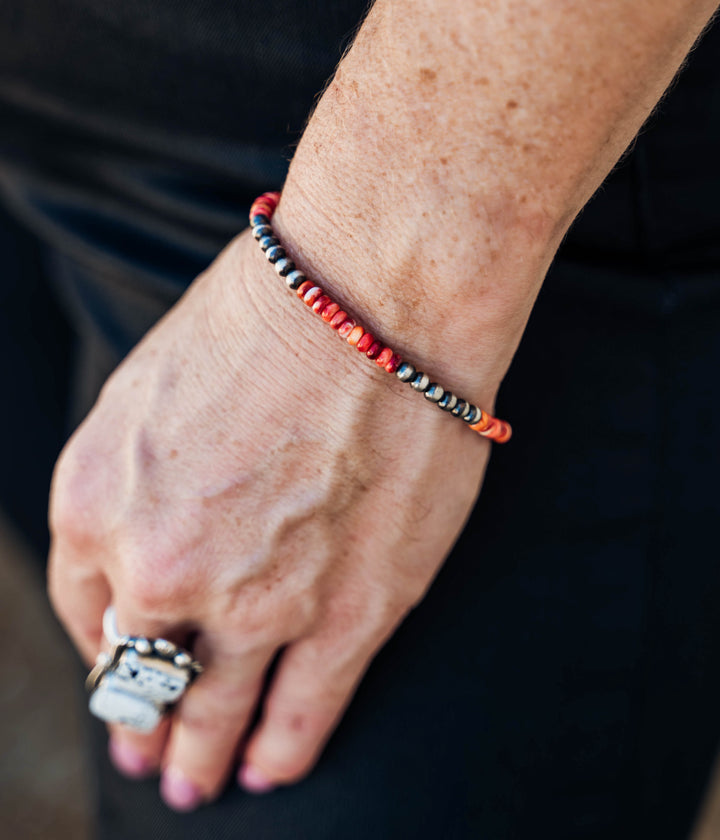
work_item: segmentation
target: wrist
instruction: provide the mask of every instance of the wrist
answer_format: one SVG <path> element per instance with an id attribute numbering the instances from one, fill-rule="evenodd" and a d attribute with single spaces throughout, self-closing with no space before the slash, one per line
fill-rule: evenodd
<path id="1" fill-rule="evenodd" d="M 407 206 L 378 218 L 381 212 L 363 185 L 345 185 L 344 191 L 313 178 L 313 191 L 306 187 L 310 180 L 292 173 L 273 223 L 288 253 L 309 278 L 331 291 L 347 310 L 361 318 L 376 335 L 425 370 L 490 406 L 518 343 L 552 253 L 545 231 L 520 218 L 484 224 L 470 218 L 464 223 L 451 213 L 439 212 L 408 197 Z"/>

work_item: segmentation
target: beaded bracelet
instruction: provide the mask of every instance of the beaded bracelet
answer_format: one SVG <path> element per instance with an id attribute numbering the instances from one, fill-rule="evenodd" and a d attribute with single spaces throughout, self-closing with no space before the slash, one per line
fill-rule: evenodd
<path id="1" fill-rule="evenodd" d="M 254 236 L 268 260 L 293 292 L 346 341 L 382 368 L 424 395 L 426 399 L 445 411 L 467 423 L 471 429 L 481 435 L 498 443 L 504 443 L 510 439 L 512 432 L 510 424 L 494 417 L 431 380 L 429 376 L 401 358 L 392 348 L 384 345 L 347 313 L 320 287 L 307 279 L 288 256 L 270 223 L 280 198 L 280 192 L 266 192 L 254 201 L 250 210 L 250 222 Z"/>

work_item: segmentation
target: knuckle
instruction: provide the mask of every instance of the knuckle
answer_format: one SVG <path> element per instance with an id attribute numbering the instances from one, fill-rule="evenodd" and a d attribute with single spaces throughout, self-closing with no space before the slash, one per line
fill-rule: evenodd
<path id="1" fill-rule="evenodd" d="M 164 575 L 153 575 L 148 568 L 141 568 L 140 564 L 132 564 L 130 569 L 124 563 L 123 586 L 124 592 L 135 608 L 143 613 L 160 616 L 168 612 L 169 608 L 176 605 L 178 601 L 176 588 L 173 580 Z"/>
<path id="2" fill-rule="evenodd" d="M 83 466 L 84 458 L 76 454 L 71 444 L 62 455 L 55 469 L 52 486 L 49 519 L 50 528 L 53 534 L 74 545 L 84 545 L 94 540 L 98 521 L 97 506 L 102 494 L 98 494 L 97 481 L 92 468 Z"/>
<path id="3" fill-rule="evenodd" d="M 158 616 L 171 615 L 183 610 L 199 592 L 197 576 L 190 573 L 187 562 L 180 551 L 175 551 L 169 541 L 158 539 L 153 534 L 127 533 L 117 559 L 123 589 L 138 610 Z"/>
<path id="4" fill-rule="evenodd" d="M 201 708 L 194 707 L 182 709 L 182 725 L 188 730 L 203 738 L 207 738 L 220 733 L 235 732 L 241 719 L 236 710 L 225 706 Z"/>
<path id="5" fill-rule="evenodd" d="M 398 592 L 393 589 L 376 589 L 368 592 L 364 587 L 356 591 L 346 592 L 337 597 L 329 607 L 325 623 L 331 632 L 325 635 L 325 643 L 333 650 L 364 650 L 370 647 L 378 647 L 398 624 L 411 608 L 411 602 L 406 596 L 406 592 Z"/>
<path id="6" fill-rule="evenodd" d="M 217 681 L 213 683 L 207 683 L 204 687 L 204 691 L 208 708 L 212 714 L 217 713 L 221 714 L 226 712 L 233 716 L 241 714 L 256 701 L 260 686 L 257 681 L 238 681 L 234 682 L 230 681 Z"/>

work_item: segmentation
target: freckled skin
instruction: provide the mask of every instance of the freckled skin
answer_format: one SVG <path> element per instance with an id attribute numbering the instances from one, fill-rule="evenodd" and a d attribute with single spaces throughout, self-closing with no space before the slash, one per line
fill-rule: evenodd
<path id="1" fill-rule="evenodd" d="M 460 380 L 465 391 L 488 381 L 491 394 L 505 371 L 539 285 L 567 226 L 620 155 L 668 82 L 712 9 L 713 3 L 689 0 L 585 3 L 575 0 L 555 6 L 544 0 L 514 0 L 500 5 L 420 2 L 411 12 L 376 4 L 344 63 L 342 75 L 329 85 L 330 98 L 321 100 L 307 134 L 326 138 L 321 162 L 303 152 L 312 146 L 299 145 L 276 219 L 282 237 L 309 260 L 355 310 L 369 313 L 368 328 L 389 331 L 400 349 L 423 360 L 444 359 L 437 375 Z M 409 311 L 433 324 L 433 312 L 447 310 L 460 294 L 468 317 L 449 331 L 425 330 L 420 337 Z M 426 265 L 433 257 L 445 270 L 428 285 L 425 272 L 406 270 L 413 261 Z M 481 232 L 492 229 L 494 241 L 513 241 L 513 248 L 484 249 Z M 509 339 L 497 358 L 499 334 L 493 322 L 502 322 Z M 344 95 L 350 79 L 363 80 L 351 101 Z M 445 233 L 453 227 L 464 232 L 461 242 L 451 242 Z M 373 322 L 377 298 L 383 299 L 382 321 Z M 413 26 L 414 15 L 429 25 Z M 337 248 L 326 247 L 337 236 Z"/>

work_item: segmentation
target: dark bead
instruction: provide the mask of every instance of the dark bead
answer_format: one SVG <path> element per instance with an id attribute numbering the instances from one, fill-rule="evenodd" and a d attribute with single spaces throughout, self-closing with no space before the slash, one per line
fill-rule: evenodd
<path id="1" fill-rule="evenodd" d="M 253 237 L 259 241 L 262 237 L 266 236 L 270 236 L 273 234 L 273 230 L 271 226 L 267 225 L 257 225 L 253 227 Z"/>
<path id="2" fill-rule="evenodd" d="M 452 409 L 451 413 L 457 417 L 462 417 L 466 416 L 466 412 L 469 411 L 469 405 L 465 400 L 459 399 L 456 406 Z"/>
<path id="3" fill-rule="evenodd" d="M 411 380 L 416 374 L 416 370 L 412 364 L 406 363 L 402 363 L 397 370 L 396 373 L 397 378 L 404 382 Z"/>
<path id="4" fill-rule="evenodd" d="M 270 235 L 262 238 L 259 242 L 260 247 L 263 251 L 267 251 L 269 248 L 280 244 L 279 238 L 278 240 L 274 235 Z"/>
<path id="5" fill-rule="evenodd" d="M 431 383 L 427 389 L 424 394 L 425 398 L 432 402 L 438 403 L 442 399 L 444 394 L 444 390 L 441 386 L 436 383 Z"/>
<path id="6" fill-rule="evenodd" d="M 282 257 L 276 261 L 275 266 L 276 272 L 282 277 L 286 277 L 291 271 L 295 270 L 295 266 L 291 259 L 286 257 Z"/>
<path id="7" fill-rule="evenodd" d="M 429 376 L 425 373 L 421 372 L 418 372 L 415 377 L 410 383 L 411 387 L 420 392 L 425 392 L 430 384 Z"/>
<path id="8" fill-rule="evenodd" d="M 470 409 L 467 415 L 462 419 L 470 425 L 471 425 L 479 421 L 481 417 L 481 409 L 474 405 L 470 403 Z"/>
<path id="9" fill-rule="evenodd" d="M 450 392 L 446 392 L 442 399 L 438 403 L 438 407 L 445 411 L 451 411 L 456 406 L 457 402 L 457 397 Z"/>
<path id="10" fill-rule="evenodd" d="M 286 256 L 285 250 L 280 244 L 274 245 L 267 249 L 266 254 L 267 259 L 272 263 L 276 262 L 281 258 Z"/>
<path id="11" fill-rule="evenodd" d="M 300 270 L 294 270 L 287 274 L 286 281 L 288 288 L 294 291 L 298 289 L 306 279 L 305 275 Z"/>
<path id="12" fill-rule="evenodd" d="M 252 217 L 251 222 L 252 226 L 263 225 L 268 225 L 270 220 L 266 215 L 262 214 L 257 214 Z"/>

